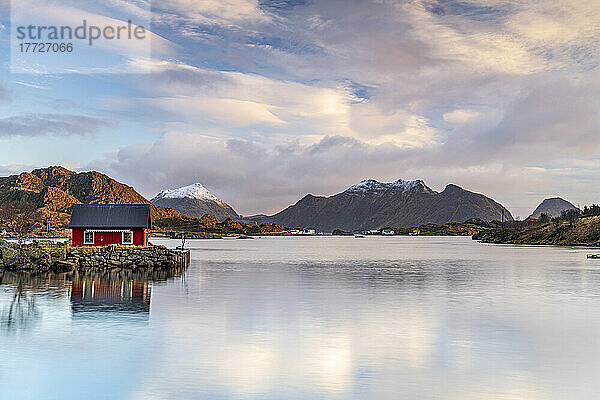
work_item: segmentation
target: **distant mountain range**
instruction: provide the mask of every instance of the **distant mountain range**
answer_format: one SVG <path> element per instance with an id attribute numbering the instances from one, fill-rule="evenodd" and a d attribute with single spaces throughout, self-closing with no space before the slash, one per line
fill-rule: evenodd
<path id="1" fill-rule="evenodd" d="M 501 219 L 503 212 L 505 220 L 512 220 L 512 214 L 501 205 L 486 196 L 468 191 L 450 183 L 441 193 L 431 190 L 422 180 L 410 181 L 399 180 L 391 183 L 383 183 L 372 179 L 363 181 L 338 194 L 328 197 L 307 195 L 295 204 L 272 216 L 257 215 L 243 219 L 228 204 L 211 194 L 205 187 L 198 183 L 177 189 L 163 191 L 150 202 L 132 188 L 96 171 L 78 173 L 59 166 L 55 166 L 0 178 L 0 207 L 11 200 L 25 200 L 36 205 L 45 218 L 57 222 L 67 222 L 72 205 L 83 203 L 150 204 L 154 221 L 161 220 L 163 226 L 179 227 L 189 229 L 211 229 L 215 230 L 240 229 L 250 231 L 252 226 L 263 223 L 277 224 L 293 228 L 310 228 L 329 233 L 335 229 L 351 230 L 374 229 L 386 227 L 412 227 L 430 223 L 441 225 L 450 222 L 462 222 L 474 218 L 488 221 Z M 217 221 L 232 219 L 222 226 Z M 234 226 L 238 222 L 241 227 Z"/>
<path id="2" fill-rule="evenodd" d="M 559 197 L 555 197 L 546 199 L 537 207 L 529 217 L 530 218 L 537 219 L 544 213 L 551 217 L 556 217 L 561 215 L 562 211 L 571 209 L 578 210 L 573 204 Z"/>
<path id="3" fill-rule="evenodd" d="M 157 206 L 168 207 L 174 209 L 187 216 L 195 218 L 199 218 L 207 214 L 211 215 L 222 221 L 228 218 L 237 219 L 241 218 L 229 205 L 212 194 L 201 183 L 194 183 L 194 184 L 176 189 L 166 190 L 160 193 L 150 201 Z"/>
<path id="4" fill-rule="evenodd" d="M 361 182 L 338 194 L 328 197 L 307 195 L 295 204 L 276 214 L 265 218 L 258 218 L 262 222 L 271 222 L 290 227 L 309 228 L 327 232 L 335 229 L 352 230 L 375 229 L 387 227 L 412 227 L 430 223 L 443 224 L 450 222 L 462 222 L 474 218 L 485 220 L 500 220 L 504 214 L 504 220 L 513 220 L 511 213 L 500 204 L 481 194 L 473 193 L 451 183 L 441 192 L 437 192 L 428 187 L 422 180 L 408 181 L 400 180 L 390 183 L 384 183 L 370 179 Z"/>

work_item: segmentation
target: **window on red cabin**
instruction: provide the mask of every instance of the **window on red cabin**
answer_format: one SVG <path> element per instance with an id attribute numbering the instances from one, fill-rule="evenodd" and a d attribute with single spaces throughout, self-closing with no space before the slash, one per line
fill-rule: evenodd
<path id="1" fill-rule="evenodd" d="M 126 231 L 122 233 L 122 243 L 125 244 L 133 244 L 133 232 L 129 231 Z"/>
<path id="2" fill-rule="evenodd" d="M 94 244 L 94 232 L 90 231 L 85 231 L 84 234 L 84 244 Z"/>

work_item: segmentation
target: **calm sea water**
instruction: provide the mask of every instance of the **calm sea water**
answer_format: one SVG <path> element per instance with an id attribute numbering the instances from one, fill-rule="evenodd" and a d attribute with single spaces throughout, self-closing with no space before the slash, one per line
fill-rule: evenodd
<path id="1" fill-rule="evenodd" d="M 189 241 L 193 260 L 189 270 L 151 275 L 100 274 L 81 276 L 26 277 L 3 273 L 0 288 L 0 399 L 512 399 L 597 399 L 600 387 L 600 260 L 586 260 L 586 249 L 483 245 L 466 238 L 372 237 L 361 239 L 332 237 Z M 179 242 L 154 240 L 174 248 Z"/>

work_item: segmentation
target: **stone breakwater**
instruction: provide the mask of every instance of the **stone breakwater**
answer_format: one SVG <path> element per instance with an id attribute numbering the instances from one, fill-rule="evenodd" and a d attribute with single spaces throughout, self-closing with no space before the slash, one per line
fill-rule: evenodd
<path id="1" fill-rule="evenodd" d="M 65 261 L 82 268 L 95 268 L 99 266 L 106 268 L 114 267 L 133 268 L 143 268 L 187 266 L 189 263 L 189 251 L 181 251 L 171 250 L 163 246 L 134 247 L 122 246 L 108 246 L 97 248 L 71 248 L 67 251 Z"/>
<path id="2" fill-rule="evenodd" d="M 190 259 L 189 251 L 171 250 L 163 246 L 156 246 L 152 245 L 145 247 L 122 246 L 90 247 L 72 247 L 64 245 L 50 244 L 39 244 L 25 245 L 20 248 L 14 244 L 0 240 L 0 269 L 19 271 L 67 271 L 80 269 L 85 270 L 120 268 L 127 269 L 188 267 Z"/>

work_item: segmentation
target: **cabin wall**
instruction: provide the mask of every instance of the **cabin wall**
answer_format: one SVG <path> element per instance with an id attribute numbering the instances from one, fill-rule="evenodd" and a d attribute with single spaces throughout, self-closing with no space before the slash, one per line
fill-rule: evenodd
<path id="1" fill-rule="evenodd" d="M 76 247 L 80 247 L 83 246 L 84 236 L 84 230 L 79 228 L 74 228 L 76 229 L 72 229 L 72 246 Z"/>
<path id="2" fill-rule="evenodd" d="M 146 246 L 147 244 L 145 238 L 146 237 L 144 229 L 134 229 L 133 232 L 133 244 L 136 246 Z"/>
<path id="3" fill-rule="evenodd" d="M 114 244 L 118 245 L 122 244 L 122 232 L 95 232 L 94 237 L 94 246 L 105 246 Z"/>
<path id="4" fill-rule="evenodd" d="M 99 247 L 100 246 L 106 246 L 115 244 L 118 245 L 122 245 L 122 230 L 129 230 L 133 232 L 133 245 L 138 246 L 147 246 L 147 229 L 126 229 L 102 232 L 97 230 L 94 234 L 94 244 L 84 244 L 84 233 L 86 229 L 80 228 L 76 228 L 72 230 L 72 244 L 74 247 L 93 246 Z"/>

